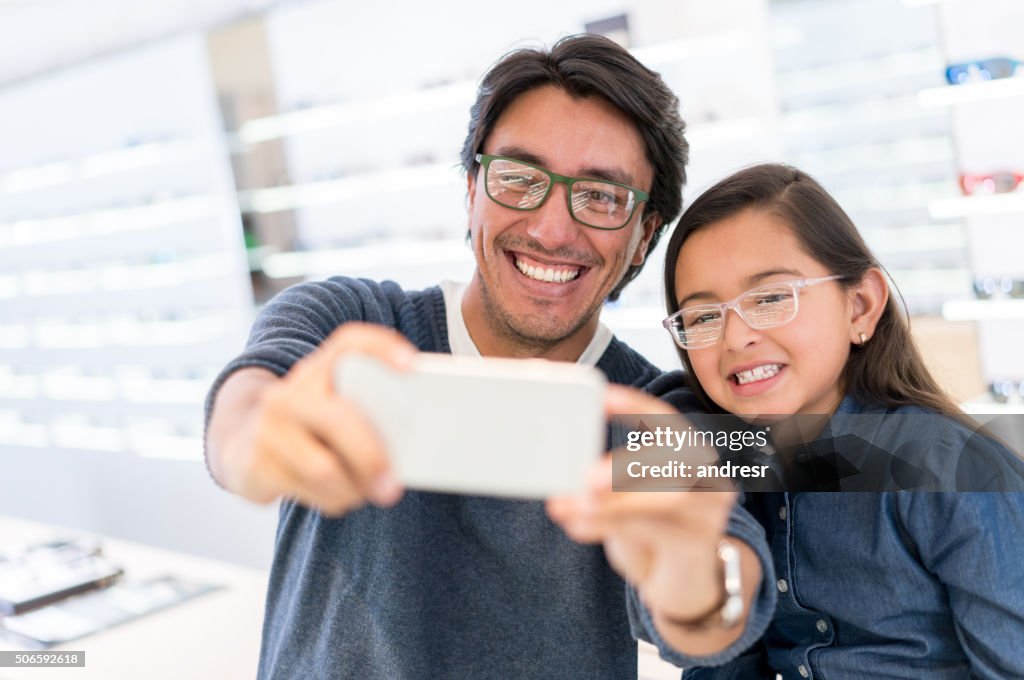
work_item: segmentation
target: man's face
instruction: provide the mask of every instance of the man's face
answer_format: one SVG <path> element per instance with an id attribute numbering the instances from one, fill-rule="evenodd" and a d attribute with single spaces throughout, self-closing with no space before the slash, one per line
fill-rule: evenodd
<path id="1" fill-rule="evenodd" d="M 505 347 L 549 349 L 567 342 L 582 351 L 596 330 L 600 307 L 631 264 L 642 264 L 649 239 L 659 223 L 657 216 L 641 221 L 644 205 L 638 206 L 626 227 L 612 231 L 593 229 L 574 220 L 568 210 L 565 184 L 556 184 L 545 204 L 535 211 L 523 212 L 497 205 L 487 196 L 481 170 L 469 178 L 469 224 L 477 268 L 464 310 L 474 340 L 483 331 Z M 483 153 L 514 157 L 566 176 L 610 179 L 649 192 L 654 172 L 646 159 L 643 142 L 632 122 L 608 102 L 596 97 L 577 99 L 552 86 L 544 86 L 520 95 L 501 115 L 484 146 Z M 486 332 L 472 326 L 481 320 L 486 324 Z"/>

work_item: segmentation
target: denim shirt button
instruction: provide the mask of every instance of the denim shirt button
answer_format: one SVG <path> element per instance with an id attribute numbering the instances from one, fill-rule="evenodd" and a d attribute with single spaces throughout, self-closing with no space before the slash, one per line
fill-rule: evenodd
<path id="1" fill-rule="evenodd" d="M 785 593 L 788 591 L 788 584 L 785 579 L 779 579 L 777 582 L 777 587 L 780 593 Z"/>
<path id="2" fill-rule="evenodd" d="M 779 510 L 779 519 L 785 521 L 787 518 L 787 508 L 786 506 L 782 506 Z"/>
<path id="3" fill-rule="evenodd" d="M 824 633 L 828 631 L 828 625 L 826 621 L 820 618 L 816 623 L 816 627 L 819 632 Z"/>
<path id="4" fill-rule="evenodd" d="M 809 672 L 805 665 L 801 664 L 800 666 L 799 664 L 798 670 L 799 674 L 804 678 L 808 678 L 809 676 Z"/>

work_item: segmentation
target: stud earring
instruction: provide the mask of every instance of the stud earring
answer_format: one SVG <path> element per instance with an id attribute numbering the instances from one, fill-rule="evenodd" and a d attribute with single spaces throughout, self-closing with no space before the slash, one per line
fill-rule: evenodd
<path id="1" fill-rule="evenodd" d="M 864 332 L 860 332 L 859 335 L 859 341 L 860 339 L 859 345 L 862 346 L 866 343 L 868 338 Z"/>

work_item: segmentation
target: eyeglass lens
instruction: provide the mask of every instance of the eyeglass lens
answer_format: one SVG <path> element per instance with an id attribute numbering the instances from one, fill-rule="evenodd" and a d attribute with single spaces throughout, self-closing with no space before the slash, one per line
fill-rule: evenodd
<path id="1" fill-rule="evenodd" d="M 625 225 L 631 216 L 635 203 L 635 193 L 628 188 L 598 180 L 582 179 L 572 182 L 570 193 L 570 209 L 573 216 L 582 223 L 599 228 L 618 228 Z M 492 159 L 489 165 L 486 178 L 488 195 L 496 202 L 507 207 L 523 210 L 531 210 L 540 207 L 549 193 L 552 182 L 551 176 L 541 169 L 522 163 L 506 159 Z"/>

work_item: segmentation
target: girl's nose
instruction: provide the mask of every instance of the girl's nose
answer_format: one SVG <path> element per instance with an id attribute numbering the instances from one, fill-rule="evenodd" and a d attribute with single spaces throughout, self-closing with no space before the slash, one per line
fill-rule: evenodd
<path id="1" fill-rule="evenodd" d="M 740 351 L 759 341 L 762 336 L 761 332 L 748 325 L 735 309 L 729 309 L 723 320 L 724 325 L 722 342 L 727 349 L 734 351 Z"/>

